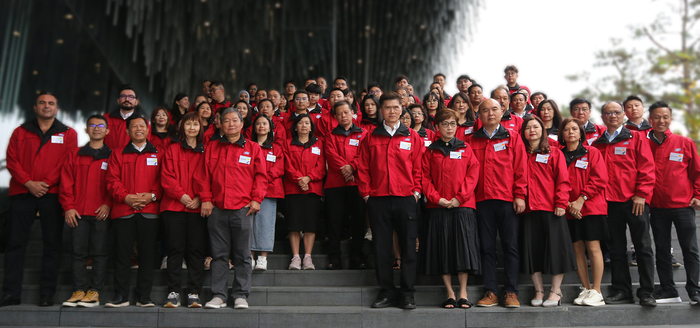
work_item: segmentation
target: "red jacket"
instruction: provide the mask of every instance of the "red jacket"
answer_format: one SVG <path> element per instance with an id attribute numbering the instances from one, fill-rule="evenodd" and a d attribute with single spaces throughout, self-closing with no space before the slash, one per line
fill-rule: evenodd
<path id="1" fill-rule="evenodd" d="M 95 216 L 97 211 L 100 206 L 105 205 L 112 207 L 112 201 L 111 197 L 107 191 L 107 184 L 106 177 L 109 159 L 112 151 L 105 145 L 97 151 L 88 145 L 81 148 L 77 148 L 70 152 L 66 157 L 61 172 L 59 200 L 65 212 L 74 208 L 80 216 Z"/>
<path id="2" fill-rule="evenodd" d="M 53 124 L 45 134 L 40 131 L 37 118 L 26 122 L 19 127 L 15 129 L 9 141 L 6 156 L 7 168 L 11 176 L 9 190 L 9 196 L 28 193 L 28 189 L 23 185 L 29 181 L 43 181 L 49 185 L 48 193 L 59 193 L 59 182 L 61 174 L 61 168 L 65 159 L 65 155 L 70 153 L 77 148 L 77 134 L 75 130 L 55 119 Z"/>
<path id="3" fill-rule="evenodd" d="M 318 137 L 314 137 L 305 144 L 301 144 L 295 137 L 290 141 L 285 148 L 285 168 L 284 183 L 285 195 L 294 194 L 308 194 L 313 193 L 323 197 L 323 188 L 322 181 L 326 173 L 326 167 L 323 142 Z M 307 191 L 302 191 L 298 184 L 298 178 L 308 176 L 311 180 Z"/>
<path id="4" fill-rule="evenodd" d="M 361 124 L 356 124 L 356 125 L 369 133 L 372 133 L 377 126 L 373 121 L 365 119 L 364 119 L 359 123 Z"/>
<path id="5" fill-rule="evenodd" d="M 161 171 L 161 182 L 164 194 L 160 203 L 160 212 L 168 211 L 181 212 L 199 213 L 201 209 L 189 209 L 179 201 L 186 194 L 193 199 L 200 196 L 203 189 L 205 175 L 204 170 L 204 160 L 205 152 L 203 144 L 199 144 L 193 149 L 185 142 L 170 144 L 164 152 L 163 161 Z"/>
<path id="6" fill-rule="evenodd" d="M 144 150 L 140 152 L 130 143 L 123 148 L 121 152 L 117 151 L 113 151 L 108 165 L 107 176 L 107 188 L 113 199 L 113 207 L 111 213 L 112 220 L 125 216 L 137 213 L 159 214 L 159 204 L 162 197 L 161 174 L 162 158 L 163 154 L 156 149 L 151 143 L 147 141 Z M 136 194 L 139 193 L 152 193 L 156 195 L 157 201 L 149 203 L 141 210 L 135 210 L 125 203 L 125 199 L 128 194 Z"/>
<path id="7" fill-rule="evenodd" d="M 512 131 L 516 134 L 520 134 L 522 126 L 524 119 L 514 114 L 511 110 L 507 110 L 503 115 L 501 119 L 500 124 L 506 128 Z M 473 132 L 483 127 L 483 122 L 477 118 L 475 124 Z"/>
<path id="8" fill-rule="evenodd" d="M 584 126 L 584 130 L 586 133 L 586 142 L 589 146 L 601 136 L 602 136 L 607 128 L 604 126 L 600 125 L 596 125 L 589 121 L 585 127 Z"/>
<path id="9" fill-rule="evenodd" d="M 476 122 L 467 120 L 465 123 L 459 124 L 458 123 L 457 129 L 455 133 L 455 137 L 458 139 L 466 142 L 468 139 L 468 137 L 478 130 L 477 125 L 479 121 L 478 119 Z M 436 138 L 441 138 L 440 133 L 436 133 Z"/>
<path id="10" fill-rule="evenodd" d="M 656 138 L 650 130 L 649 145 L 654 157 L 656 181 L 650 207 L 655 208 L 687 208 L 692 198 L 700 198 L 700 159 L 694 143 L 690 138 L 673 134 L 670 129 L 665 132 L 666 137 L 659 146 Z"/>
<path id="11" fill-rule="evenodd" d="M 424 153 L 422 161 L 422 188 L 427 199 L 427 208 L 443 208 L 439 204 L 440 197 L 450 201 L 455 197 L 460 203 L 460 207 L 476 208 L 475 191 L 479 178 L 479 163 L 474 155 L 470 146 L 457 138 L 453 138 L 449 143 L 439 140 L 432 143 Z"/>
<path id="12" fill-rule="evenodd" d="M 288 139 L 287 136 L 287 131 L 285 130 L 284 123 L 278 119 L 276 120 L 273 115 L 272 121 L 273 121 L 274 144 L 283 147 Z M 257 135 L 254 139 L 253 136 L 255 133 L 255 126 L 251 125 L 245 132 L 246 138 L 249 140 L 257 140 Z M 254 117 L 253 122 L 256 121 Z"/>
<path id="13" fill-rule="evenodd" d="M 331 132 L 334 129 L 338 126 L 338 122 L 331 110 L 323 112 L 319 122 L 319 127 L 320 135 L 325 139 Z M 353 118 L 352 122 L 359 127 L 361 121 L 361 113 L 355 109 L 355 106 L 351 105 L 351 109 L 353 112 Z"/>
<path id="14" fill-rule="evenodd" d="M 319 111 L 317 112 L 307 110 L 307 112 L 311 118 L 314 126 L 314 136 L 319 137 L 319 139 L 322 139 L 322 133 L 320 128 L 321 120 L 323 113 Z M 297 116 L 295 112 L 292 112 L 285 117 L 284 125 L 286 136 L 286 141 L 285 145 L 292 139 L 292 135 L 291 131 L 292 125 L 294 120 Z"/>
<path id="15" fill-rule="evenodd" d="M 284 148 L 275 141 L 274 143 L 270 144 L 266 143 L 261 146 L 263 153 L 264 153 L 268 180 L 268 186 L 265 198 L 284 198 L 285 194 L 283 179 L 285 171 L 285 165 Z"/>
<path id="16" fill-rule="evenodd" d="M 550 153 L 546 154 L 536 151 L 528 155 L 528 168 L 527 180 L 528 194 L 526 199 L 527 211 L 541 211 L 554 212 L 555 208 L 567 209 L 571 187 L 565 159 L 561 151 L 557 148 L 550 148 Z"/>
<path id="17" fill-rule="evenodd" d="M 422 155 L 425 150 L 424 141 L 416 132 L 400 123 L 393 137 L 383 127 L 384 122 L 380 125 L 371 133 L 367 135 L 361 145 L 357 174 L 359 191 L 362 197 L 371 196 L 371 197 L 398 196 L 404 197 L 411 196 L 415 192 L 421 192 L 422 166 L 421 167 Z"/>
<path id="18" fill-rule="evenodd" d="M 417 131 L 416 131 L 420 137 L 424 140 L 424 143 L 425 147 L 429 147 L 431 143 L 437 139 L 436 134 L 436 132 L 432 130 L 424 128 L 423 126 L 420 127 L 422 128 Z"/>
<path id="19" fill-rule="evenodd" d="M 584 145 L 580 145 L 578 149 L 572 153 L 573 157 L 567 162 L 570 183 L 571 187 L 568 200 L 571 202 L 576 201 L 581 195 L 585 195 L 589 199 L 584 204 L 581 211 L 582 217 L 593 215 L 607 215 L 607 204 L 605 192 L 608 182 L 608 175 L 604 160 L 600 152 L 595 148 Z M 567 219 L 575 219 L 571 215 L 567 212 Z"/>
<path id="20" fill-rule="evenodd" d="M 519 134 L 514 133 L 500 124 L 498 130 L 491 140 L 487 135 L 482 127 L 473 134 L 469 136 L 468 141 L 480 165 L 479 183 L 476 192 L 476 202 L 496 199 L 511 202 L 516 198 L 525 200 L 527 193 L 527 154 Z"/>
<path id="21" fill-rule="evenodd" d="M 357 171 L 359 156 L 360 143 L 365 139 L 367 132 L 353 124 L 347 131 L 342 126 L 338 125 L 327 135 L 325 143 L 325 154 L 328 165 L 328 175 L 326 179 L 324 189 L 351 186 L 357 186 L 357 181 L 346 182 L 341 173 L 340 168 L 346 165 L 351 165 L 354 171 Z"/>
<path id="22" fill-rule="evenodd" d="M 626 121 L 624 126 L 630 130 L 631 131 L 636 132 L 640 132 L 644 133 L 644 136 L 646 136 L 648 132 L 652 130 L 652 127 L 646 119 L 643 119 L 641 126 L 638 126 L 634 123 L 630 121 Z"/>
<path id="23" fill-rule="evenodd" d="M 212 110 L 212 115 L 215 115 L 220 108 L 227 108 L 232 106 L 232 103 L 226 100 L 223 101 L 225 102 L 220 103 L 212 99 L 211 103 L 210 101 L 210 106 Z"/>
<path id="24" fill-rule="evenodd" d="M 610 143 L 604 133 L 593 144 L 603 155 L 608 171 L 609 182 L 606 191 L 607 201 L 618 202 L 625 202 L 630 200 L 634 195 L 644 198 L 648 205 L 651 200 L 654 186 L 655 174 L 653 157 L 647 139 L 641 133 L 634 133 L 622 126 L 620 134 Z"/>
<path id="25" fill-rule="evenodd" d="M 147 140 L 152 143 L 158 150 L 160 152 L 164 154 L 168 148 L 172 141 L 172 134 L 169 132 L 157 132 L 153 128 Z"/>
<path id="26" fill-rule="evenodd" d="M 123 119 L 119 109 L 117 109 L 107 114 L 103 115 L 108 123 L 108 128 L 110 129 L 110 133 L 105 136 L 104 143 L 111 149 L 116 152 L 121 152 L 125 147 L 131 141 L 129 136 L 126 132 L 127 129 L 126 124 L 126 119 Z M 146 122 L 148 126 L 148 137 L 150 140 L 150 123 L 147 118 Z M 142 115 L 139 111 L 135 109 L 132 115 Z"/>
<path id="27" fill-rule="evenodd" d="M 206 149 L 205 166 L 206 177 L 204 181 L 203 191 L 200 195 L 202 202 L 211 201 L 218 209 L 239 210 L 253 201 L 261 202 L 265 197 L 268 184 L 264 153 L 258 144 L 247 140 L 242 136 L 233 144 L 225 137 L 211 143 Z"/>

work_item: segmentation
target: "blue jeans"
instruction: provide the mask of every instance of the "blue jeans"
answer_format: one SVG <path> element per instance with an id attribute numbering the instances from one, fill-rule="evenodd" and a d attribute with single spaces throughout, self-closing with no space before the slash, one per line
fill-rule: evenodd
<path id="1" fill-rule="evenodd" d="M 253 236 L 251 244 L 251 250 L 256 252 L 260 251 L 269 252 L 273 251 L 275 231 L 275 227 L 277 208 L 277 198 L 265 198 L 261 203 L 259 212 L 255 215 L 253 227 Z"/>

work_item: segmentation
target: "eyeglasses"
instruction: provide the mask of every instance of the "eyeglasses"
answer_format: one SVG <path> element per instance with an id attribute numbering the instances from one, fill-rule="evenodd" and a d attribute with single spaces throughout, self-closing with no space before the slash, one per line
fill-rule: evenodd
<path id="1" fill-rule="evenodd" d="M 103 129 L 107 126 L 104 124 L 90 124 L 89 123 L 88 128 L 97 129 Z"/>
<path id="2" fill-rule="evenodd" d="M 613 111 L 615 112 L 611 112 L 603 113 L 603 116 L 609 117 L 614 116 L 618 116 L 622 114 L 624 112 L 618 111 Z"/>
<path id="3" fill-rule="evenodd" d="M 295 101 L 299 102 L 308 101 L 308 99 L 306 98 L 295 98 Z"/>
<path id="4" fill-rule="evenodd" d="M 369 92 L 369 94 L 375 95 L 380 93 L 380 91 L 373 91 Z"/>
<path id="5" fill-rule="evenodd" d="M 455 121 L 446 122 L 448 121 L 444 121 L 439 124 L 444 128 L 446 128 L 450 127 L 455 128 L 457 126 L 457 122 Z"/>
<path id="6" fill-rule="evenodd" d="M 590 110 L 589 108 L 583 107 L 585 108 L 575 107 L 577 108 L 573 108 L 572 107 L 571 112 L 589 112 Z"/>
<path id="7" fill-rule="evenodd" d="M 430 99 L 426 102 L 429 103 L 437 103 L 438 101 L 434 99 Z"/>
<path id="8" fill-rule="evenodd" d="M 412 115 L 415 116 L 423 116 L 423 113 L 421 112 L 413 112 Z"/>
<path id="9" fill-rule="evenodd" d="M 119 99 L 120 98 L 122 100 L 133 100 L 137 98 L 135 95 L 120 95 Z"/>

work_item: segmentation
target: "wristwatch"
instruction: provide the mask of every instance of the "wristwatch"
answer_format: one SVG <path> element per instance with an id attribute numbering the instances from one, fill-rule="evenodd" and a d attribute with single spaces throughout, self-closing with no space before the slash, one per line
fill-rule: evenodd
<path id="1" fill-rule="evenodd" d="M 155 194 L 153 193 L 151 193 L 152 197 L 153 198 L 151 198 L 154 203 L 156 200 L 157 199 Z"/>
<path id="2" fill-rule="evenodd" d="M 585 195 L 581 194 L 580 197 L 583 198 L 584 201 L 587 201 L 588 199 L 589 198 Z"/>

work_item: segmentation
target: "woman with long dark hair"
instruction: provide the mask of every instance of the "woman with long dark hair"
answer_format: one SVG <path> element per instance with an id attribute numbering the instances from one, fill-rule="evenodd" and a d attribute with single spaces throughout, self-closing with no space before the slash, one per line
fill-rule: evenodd
<path id="1" fill-rule="evenodd" d="M 359 126 L 370 133 L 383 121 L 380 113 L 379 112 L 379 101 L 377 97 L 373 94 L 369 94 L 364 97 L 361 104 L 362 120 Z"/>
<path id="2" fill-rule="evenodd" d="M 550 146 L 555 147 L 559 147 L 560 145 L 558 139 L 558 129 L 561 124 L 562 120 L 561 114 L 555 101 L 551 99 L 547 99 L 539 103 L 536 111 L 536 115 L 541 119 L 544 125 Z"/>
<path id="3" fill-rule="evenodd" d="M 179 122 L 182 118 L 189 110 L 190 104 L 189 99 L 187 95 L 183 93 L 178 93 L 175 97 L 172 104 L 170 112 L 170 125 L 177 127 Z"/>
<path id="4" fill-rule="evenodd" d="M 232 107 L 238 109 L 243 117 L 243 128 L 242 132 L 246 139 L 250 139 L 252 130 L 250 128 L 252 125 L 252 107 L 246 102 L 242 100 L 238 100 Z"/>
<path id="5" fill-rule="evenodd" d="M 475 132 L 478 128 L 475 121 L 474 114 L 469 107 L 469 101 L 466 95 L 462 93 L 458 93 L 452 98 L 451 105 L 451 109 L 454 110 L 457 116 L 457 122 L 458 126 L 454 137 L 463 141 L 467 141 L 467 137 Z"/>
<path id="6" fill-rule="evenodd" d="M 148 140 L 155 146 L 158 151 L 164 152 L 167 147 L 171 142 L 172 137 L 176 136 L 176 127 L 170 124 L 171 119 L 170 116 L 170 112 L 164 107 L 157 107 L 151 114 L 150 120 L 151 126 L 151 132 Z"/>
<path id="7" fill-rule="evenodd" d="M 206 102 L 202 102 L 196 106 L 195 111 L 199 116 L 201 120 L 202 126 L 202 131 L 205 132 L 212 126 L 213 126 L 214 116 L 212 113 L 211 106 Z"/>

